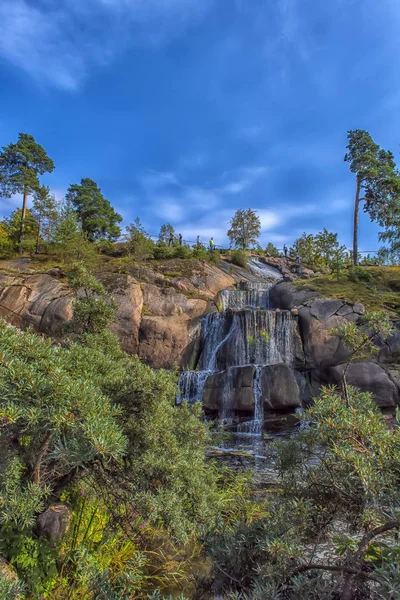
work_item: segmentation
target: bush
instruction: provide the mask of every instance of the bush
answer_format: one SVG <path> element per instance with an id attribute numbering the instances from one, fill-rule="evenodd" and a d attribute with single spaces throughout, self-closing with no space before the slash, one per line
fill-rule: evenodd
<path id="1" fill-rule="evenodd" d="M 355 283 L 360 282 L 371 283 L 375 280 L 373 276 L 367 269 L 357 266 L 356 266 L 349 269 L 348 277 L 351 281 Z"/>
<path id="2" fill-rule="evenodd" d="M 100 239 L 95 242 L 95 246 L 98 252 L 102 254 L 111 255 L 113 255 L 115 251 L 115 245 L 112 241 L 102 238 L 104 239 Z"/>
<path id="3" fill-rule="evenodd" d="M 159 241 L 158 241 L 155 246 L 154 251 L 154 259 L 158 260 L 169 259 L 173 257 L 174 255 L 174 248 L 169 246 L 163 242 Z"/>
<path id="4" fill-rule="evenodd" d="M 245 268 L 247 268 L 248 262 L 248 254 L 243 250 L 232 250 L 230 254 L 230 259 L 232 263 L 238 266 Z"/>
<path id="5" fill-rule="evenodd" d="M 181 245 L 183 246 L 176 246 L 174 250 L 174 258 L 184 259 L 188 259 L 193 258 L 193 254 L 192 251 L 189 246 L 185 245 Z"/>
<path id="6" fill-rule="evenodd" d="M 267 256 L 276 257 L 276 258 L 280 256 L 279 252 L 276 246 L 270 242 L 269 242 L 266 248 L 265 253 Z"/>

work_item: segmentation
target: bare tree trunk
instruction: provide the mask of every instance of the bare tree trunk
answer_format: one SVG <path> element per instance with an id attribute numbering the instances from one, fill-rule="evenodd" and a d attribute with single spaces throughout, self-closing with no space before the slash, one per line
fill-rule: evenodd
<path id="1" fill-rule="evenodd" d="M 19 249 L 19 253 L 22 253 L 22 243 L 24 239 L 25 223 L 26 214 L 27 208 L 27 202 L 28 192 L 27 187 L 24 188 L 23 199 L 22 212 L 21 219 L 21 223 L 19 237 L 18 241 Z"/>
<path id="2" fill-rule="evenodd" d="M 355 199 L 354 210 L 354 219 L 353 242 L 353 264 L 356 266 L 358 262 L 358 238 L 359 216 L 360 191 L 361 185 L 360 180 L 357 175 L 357 183 Z"/>

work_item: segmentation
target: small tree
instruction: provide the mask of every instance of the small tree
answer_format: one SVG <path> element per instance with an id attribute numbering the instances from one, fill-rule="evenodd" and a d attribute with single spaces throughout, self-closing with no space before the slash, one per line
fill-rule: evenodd
<path id="1" fill-rule="evenodd" d="M 330 267 L 333 273 L 338 281 L 342 272 L 349 263 L 349 254 L 345 246 L 337 243 L 336 247 L 332 247 L 332 254 L 330 257 Z"/>
<path id="2" fill-rule="evenodd" d="M 320 267 L 322 260 L 321 255 L 317 246 L 315 237 L 311 234 L 302 233 L 304 234 L 294 242 L 294 252 L 290 253 L 294 255 L 298 254 L 303 262 L 304 263 L 311 268 L 315 269 Z"/>
<path id="3" fill-rule="evenodd" d="M 139 272 L 139 278 L 141 277 L 142 263 L 147 260 L 154 257 L 154 251 L 155 245 L 145 230 L 141 223 L 140 218 L 136 218 L 135 221 L 125 228 L 127 232 L 124 236 L 126 243 L 126 247 L 128 254 L 133 255 L 135 259 L 140 265 Z"/>
<path id="4" fill-rule="evenodd" d="M 55 253 L 61 255 L 62 259 L 67 262 L 74 260 L 84 258 L 87 260 L 93 259 L 95 254 L 95 249 L 89 241 L 80 224 L 76 213 L 69 202 L 67 200 L 60 209 L 54 231 L 53 240 L 53 246 Z"/>
<path id="5" fill-rule="evenodd" d="M 82 229 L 87 235 L 89 240 L 93 241 L 100 238 L 106 238 L 112 241 L 120 237 L 121 231 L 117 224 L 121 222 L 123 218 L 112 207 L 109 201 L 105 199 L 101 191 L 96 182 L 88 178 L 83 178 L 80 184 L 74 184 L 69 187 L 66 197 L 67 201 L 74 207 L 81 222 Z"/>
<path id="6" fill-rule="evenodd" d="M 56 201 L 54 195 L 52 195 L 48 186 L 40 186 L 34 193 L 32 214 L 38 224 L 37 231 L 35 253 L 39 254 L 40 238 L 47 240 L 45 241 L 50 241 L 55 228 L 58 215 Z"/>
<path id="7" fill-rule="evenodd" d="M 338 234 L 330 232 L 325 228 L 315 236 L 315 242 L 316 248 L 318 252 L 321 256 L 325 267 L 329 267 L 334 255 L 337 251 L 339 245 L 338 238 Z"/>
<path id="8" fill-rule="evenodd" d="M 365 200 L 365 211 L 369 213 L 372 219 L 387 223 L 387 215 L 389 215 L 393 197 L 398 198 L 400 191 L 400 182 L 393 155 L 390 151 L 382 150 L 372 139 L 369 133 L 364 130 L 350 130 L 348 134 L 348 145 L 344 160 L 350 164 L 350 171 L 356 175 L 356 189 L 354 207 L 353 252 L 354 266 L 358 261 L 358 236 L 359 206 L 361 202 Z"/>
<path id="9" fill-rule="evenodd" d="M 70 286 L 75 290 L 77 297 L 73 304 L 73 319 L 67 326 L 73 332 L 81 334 L 98 334 L 106 331 L 109 327 L 114 317 L 117 308 L 113 299 L 109 300 L 104 287 L 87 269 L 85 265 L 81 262 L 74 263 L 71 271 L 68 275 Z"/>
<path id="10" fill-rule="evenodd" d="M 4 147 L 0 155 L 0 196 L 9 197 L 13 194 L 18 193 L 23 194 L 23 199 L 21 215 L 20 230 L 18 237 L 18 243 L 22 252 L 21 242 L 23 242 L 25 230 L 25 221 L 27 209 L 27 200 L 29 195 L 39 188 L 39 175 L 52 172 L 55 167 L 53 161 L 48 156 L 43 147 L 36 142 L 33 136 L 24 133 L 20 133 L 17 143 L 12 143 Z"/>
<path id="11" fill-rule="evenodd" d="M 349 397 L 346 377 L 349 366 L 353 361 L 368 357 L 380 350 L 374 343 L 379 339 L 385 340 L 392 332 L 392 326 L 386 312 L 382 311 L 375 311 L 377 312 L 368 313 L 363 316 L 360 323 L 349 322 L 333 330 L 332 334 L 337 335 L 348 349 L 350 353 L 342 374 L 343 388 L 347 407 L 349 407 Z"/>
<path id="12" fill-rule="evenodd" d="M 175 236 L 175 231 L 174 227 L 170 224 L 163 224 L 160 229 L 159 236 L 159 241 L 164 243 L 168 242 L 171 236 L 174 238 Z"/>
<path id="13" fill-rule="evenodd" d="M 279 252 L 277 248 L 273 243 L 269 242 L 267 245 L 265 252 L 268 256 L 277 257 L 279 257 Z"/>
<path id="14" fill-rule="evenodd" d="M 235 243 L 235 247 L 246 251 L 251 245 L 256 245 L 261 232 L 261 222 L 255 211 L 250 208 L 246 210 L 237 210 L 230 222 L 230 228 L 227 233 L 231 243 Z"/>
<path id="15" fill-rule="evenodd" d="M 9 217 L 4 219 L 3 222 L 7 228 L 9 237 L 12 241 L 14 249 L 19 248 L 20 251 L 25 250 L 32 251 L 34 248 L 35 242 L 37 235 L 38 225 L 30 209 L 26 209 L 24 227 L 24 238 L 20 243 L 20 238 L 22 214 L 22 210 L 18 207 Z"/>

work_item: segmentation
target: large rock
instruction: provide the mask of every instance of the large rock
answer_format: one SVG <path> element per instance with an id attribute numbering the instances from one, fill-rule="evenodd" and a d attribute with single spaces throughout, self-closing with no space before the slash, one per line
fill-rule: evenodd
<path id="1" fill-rule="evenodd" d="M 32 327 L 45 333 L 54 333 L 58 326 L 67 322 L 72 316 L 72 303 L 73 295 L 70 289 L 60 280 L 47 274 L 21 275 L 20 273 L 12 274 L 2 272 L 0 276 L 0 317 L 17 326 L 23 328 Z"/>
<path id="2" fill-rule="evenodd" d="M 139 357 L 145 362 L 154 368 L 171 368 L 176 364 L 180 364 L 182 355 L 187 347 L 192 342 L 189 335 L 190 325 L 190 319 L 185 315 L 178 317 L 163 317 L 143 316 L 141 322 L 139 333 Z"/>
<path id="3" fill-rule="evenodd" d="M 363 361 L 355 363 L 351 363 L 348 368 L 346 376 L 347 383 L 365 392 L 370 392 L 379 406 L 383 408 L 392 408 L 400 403 L 400 397 L 398 387 L 387 372 L 376 361 Z M 322 371 L 313 372 L 313 378 L 320 384 L 333 384 L 341 386 L 345 365 L 330 366 Z"/>
<path id="4" fill-rule="evenodd" d="M 264 367 L 261 372 L 261 392 L 265 411 L 278 410 L 287 410 L 296 408 L 302 406 L 301 392 L 294 373 L 286 364 L 278 364 Z"/>
<path id="5" fill-rule="evenodd" d="M 339 300 L 323 299 L 317 299 L 299 309 L 299 326 L 306 360 L 305 365 L 306 369 L 322 369 L 326 367 L 339 364 L 348 358 L 349 352 L 340 341 L 338 337 L 332 334 L 332 330 L 349 322 L 358 320 L 363 309 L 362 305 L 351 305 Z"/>
<path id="6" fill-rule="evenodd" d="M 143 303 L 146 314 L 150 314 L 156 316 L 163 316 L 167 317 L 174 316 L 179 316 L 184 313 L 193 318 L 198 317 L 206 312 L 207 304 L 206 300 L 194 298 L 188 298 L 183 294 L 178 292 L 173 288 L 160 288 L 153 284 L 144 283 L 142 286 L 143 292 Z"/>
<path id="7" fill-rule="evenodd" d="M 203 397 L 203 403 L 204 409 L 208 412 L 218 413 L 220 415 L 225 413 L 227 406 L 236 413 L 250 415 L 254 414 L 254 386 L 255 366 L 245 366 L 243 367 L 230 367 L 221 372 L 214 373 L 208 377 L 204 388 Z"/>
<path id="8" fill-rule="evenodd" d="M 143 304 L 143 296 L 141 287 L 137 281 L 129 275 L 125 274 L 111 273 L 104 273 L 99 278 L 107 290 L 113 298 L 118 308 L 111 329 L 119 338 L 123 349 L 130 354 L 138 354 L 139 334 Z"/>
<path id="9" fill-rule="evenodd" d="M 299 307 L 307 301 L 318 296 L 318 292 L 307 290 L 298 290 L 294 284 L 283 282 L 273 287 L 270 291 L 270 302 L 272 307 L 290 311 L 292 308 Z"/>
<path id="10" fill-rule="evenodd" d="M 37 517 L 37 531 L 40 536 L 46 536 L 52 545 L 55 546 L 60 539 L 65 535 L 68 530 L 72 514 L 71 509 L 64 504 L 55 504 L 50 506 L 42 513 Z"/>

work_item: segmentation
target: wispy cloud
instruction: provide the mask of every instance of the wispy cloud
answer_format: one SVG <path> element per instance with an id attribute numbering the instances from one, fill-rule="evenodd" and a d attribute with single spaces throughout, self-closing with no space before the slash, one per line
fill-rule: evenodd
<path id="1" fill-rule="evenodd" d="M 26 72 L 35 79 L 72 92 L 78 88 L 92 66 L 109 63 L 121 49 L 132 43 L 162 43 L 182 34 L 190 24 L 203 16 L 208 6 L 208 0 L 84 0 L 49 0 L 33 3 L 26 0 L 1 0 L 0 5 L 0 57 Z"/>

